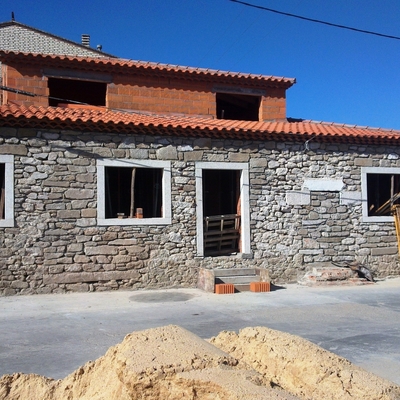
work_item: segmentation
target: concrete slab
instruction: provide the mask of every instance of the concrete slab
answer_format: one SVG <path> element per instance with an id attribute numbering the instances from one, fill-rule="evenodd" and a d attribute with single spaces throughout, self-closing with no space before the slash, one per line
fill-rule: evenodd
<path id="1" fill-rule="evenodd" d="M 0 375 L 17 372 L 34 373 L 61 379 L 89 360 L 93 360 L 104 354 L 109 347 L 121 341 L 126 334 L 139 330 L 171 324 L 179 325 L 206 339 L 224 330 L 238 330 L 248 326 L 265 326 L 301 336 L 333 352 L 374 373 L 400 384 L 400 277 L 364 286 L 319 287 L 313 288 L 294 285 L 264 293 L 243 292 L 230 295 L 217 295 L 195 289 L 178 289 L 147 291 L 128 291 L 58 295 L 47 295 L 0 297 Z"/>

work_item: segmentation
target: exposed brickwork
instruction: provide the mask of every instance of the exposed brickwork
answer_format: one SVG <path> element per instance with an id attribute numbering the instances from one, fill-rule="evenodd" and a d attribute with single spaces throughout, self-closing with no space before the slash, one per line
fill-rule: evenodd
<path id="1" fill-rule="evenodd" d="M 113 109 L 122 109 L 163 114 L 192 115 L 212 118 L 216 118 L 216 100 L 214 88 L 215 83 L 209 80 L 199 81 L 201 80 L 188 81 L 174 77 L 161 77 L 151 73 L 143 74 L 136 72 L 131 72 L 127 69 L 125 74 L 112 74 L 112 83 L 108 84 L 106 96 L 106 106 Z M 43 67 L 23 64 L 16 65 L 3 65 L 3 84 L 36 94 L 41 97 L 30 97 L 15 93 L 5 92 L 3 104 L 12 102 L 29 106 L 35 104 L 42 106 L 48 105 L 47 97 L 49 93 L 47 86 L 47 78 L 43 73 Z M 268 94 L 261 99 L 260 118 L 265 121 L 278 120 L 284 120 L 286 116 L 285 88 L 264 87 L 259 87 Z M 231 84 L 225 84 L 225 88 L 236 88 Z M 247 83 L 243 82 L 240 87 L 247 88 Z M 254 83 L 250 82 L 252 88 Z"/>

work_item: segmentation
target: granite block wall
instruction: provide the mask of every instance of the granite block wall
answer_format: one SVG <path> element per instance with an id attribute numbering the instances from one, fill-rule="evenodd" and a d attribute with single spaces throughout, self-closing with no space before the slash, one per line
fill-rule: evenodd
<path id="1" fill-rule="evenodd" d="M 196 285 L 199 268 L 229 268 L 258 267 L 267 269 L 273 282 L 292 282 L 302 277 L 309 268 L 316 265 L 329 265 L 331 261 L 357 260 L 368 264 L 377 276 L 398 275 L 400 271 L 394 222 L 363 222 L 361 198 L 361 166 L 400 167 L 399 151 L 396 147 L 319 143 L 315 140 L 307 146 L 303 143 L 264 141 L 257 142 L 194 138 L 147 136 L 134 132 L 130 135 L 8 128 L 0 128 L 0 156 L 14 154 L 14 208 L 15 222 L 13 227 L 0 227 L 0 295 L 112 290 L 123 288 L 142 289 L 147 288 L 192 287 Z M 250 177 L 249 193 L 251 254 L 216 257 L 199 257 L 196 247 L 196 192 L 195 165 L 199 162 L 243 162 L 249 165 Z M 172 223 L 165 225 L 132 225 L 98 226 L 97 221 L 97 187 L 96 162 L 100 159 L 131 159 L 166 160 L 171 162 L 171 189 Z"/>

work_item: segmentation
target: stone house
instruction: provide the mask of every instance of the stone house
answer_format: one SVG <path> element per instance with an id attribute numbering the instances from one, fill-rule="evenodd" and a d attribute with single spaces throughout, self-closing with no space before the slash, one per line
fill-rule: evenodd
<path id="1" fill-rule="evenodd" d="M 399 146 L 400 132 L 286 118 L 286 91 L 295 83 L 295 79 L 220 71 L 110 58 L 68 56 L 0 51 L 4 89 L 0 111 L 0 291 L 3 295 L 135 288 L 191 287 L 196 285 L 199 268 L 227 268 L 258 267 L 267 269 L 273 282 L 294 282 L 314 265 L 327 265 L 333 261 L 363 261 L 379 276 L 399 275 L 396 233 L 389 206 L 399 198 L 400 154 Z"/>

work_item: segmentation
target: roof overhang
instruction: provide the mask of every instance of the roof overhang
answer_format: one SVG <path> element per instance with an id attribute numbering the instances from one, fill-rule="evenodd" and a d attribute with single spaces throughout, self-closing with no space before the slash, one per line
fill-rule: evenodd
<path id="1" fill-rule="evenodd" d="M 265 141 L 270 140 L 304 142 L 311 140 L 321 142 L 398 145 L 400 141 L 400 131 L 369 128 L 329 123 L 304 121 L 296 122 L 281 121 L 261 122 L 224 120 L 182 116 L 167 116 L 141 113 L 114 111 L 99 107 L 95 108 L 73 107 L 45 107 L 10 105 L 0 106 L 0 127 L 28 128 L 66 130 L 82 132 L 103 132 L 108 133 L 141 134 L 155 136 L 205 137 L 217 139 L 224 139 Z"/>

